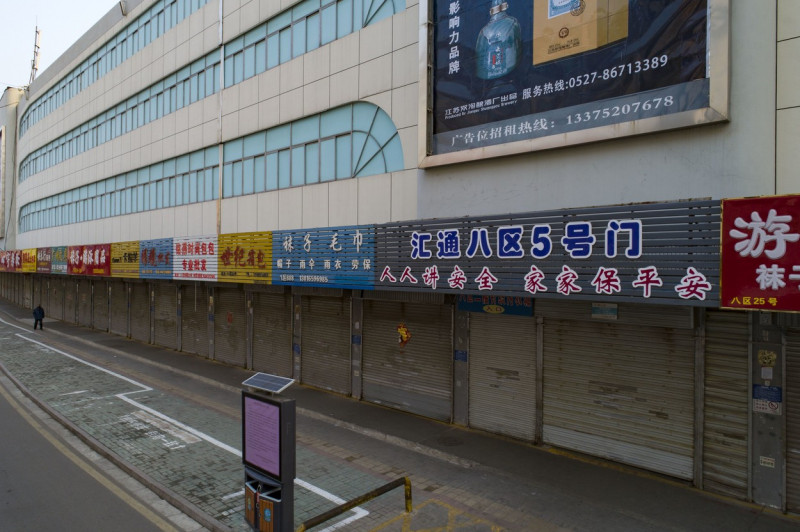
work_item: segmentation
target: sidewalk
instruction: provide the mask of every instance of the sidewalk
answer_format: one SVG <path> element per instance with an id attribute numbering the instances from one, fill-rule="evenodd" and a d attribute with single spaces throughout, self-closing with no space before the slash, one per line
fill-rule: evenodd
<path id="1" fill-rule="evenodd" d="M 603 461 L 465 429 L 295 384 L 283 394 L 297 400 L 298 428 L 298 478 L 309 479 L 348 500 L 380 485 L 384 478 L 411 475 L 415 510 L 411 518 L 402 516 L 401 493 L 387 503 L 366 505 L 370 516 L 340 529 L 390 531 L 431 529 L 468 531 L 529 530 L 790 530 L 800 529 L 800 518 L 701 492 L 682 482 Z M 49 391 L 21 366 L 12 367 L 11 357 L 2 361 L 11 375 L 74 430 L 81 432 L 123 462 L 140 460 L 137 453 L 148 444 L 129 404 L 106 404 L 93 415 L 91 406 L 102 397 L 137 393 L 137 404 L 178 413 L 228 446 L 238 447 L 240 440 L 235 410 L 241 385 L 253 372 L 46 318 L 43 331 L 24 335 L 48 344 L 66 344 L 89 356 L 120 360 L 135 364 L 129 375 L 146 375 L 174 386 L 176 390 L 119 390 L 119 381 L 102 384 L 95 397 L 80 404 L 81 419 L 76 419 L 77 406 L 62 403 L 66 388 Z M 221 458 L 219 450 L 193 443 L 190 459 L 202 461 L 204 470 L 213 472 L 213 478 L 198 478 L 188 474 L 199 465 L 188 463 L 186 454 L 176 463 L 178 452 L 164 452 L 164 441 L 157 441 L 147 459 L 127 465 L 132 473 L 191 516 L 210 528 L 244 530 L 242 500 L 238 495 L 243 474 L 241 459 L 233 454 Z M 295 494 L 295 525 L 336 505 L 331 499 L 322 501 L 315 490 L 298 483 Z M 32 328 L 31 311 L 0 300 L 0 317 L 26 329 Z M 199 411 L 184 403 L 178 388 L 186 385 L 182 376 L 215 407 Z M 369 438 L 363 453 L 332 435 L 337 428 Z M 435 460 L 448 468 L 436 476 L 430 464 L 412 471 L 406 452 Z M 59 375 L 75 373 L 75 380 L 88 380 L 81 372 L 96 370 L 71 367 Z M 103 438 L 120 438 L 120 430 L 139 431 L 122 436 L 123 450 Z M 225 509 L 219 499 L 232 499 Z M 32 365 L 37 358 L 25 355 Z M 210 493 L 197 495 L 201 487 Z"/>

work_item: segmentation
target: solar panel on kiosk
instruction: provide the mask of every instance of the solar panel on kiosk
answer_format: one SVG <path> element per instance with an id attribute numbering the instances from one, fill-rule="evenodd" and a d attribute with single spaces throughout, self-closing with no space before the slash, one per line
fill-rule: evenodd
<path id="1" fill-rule="evenodd" d="M 273 393 L 280 393 L 294 383 L 294 379 L 259 372 L 249 378 L 242 383 L 245 386 Z"/>

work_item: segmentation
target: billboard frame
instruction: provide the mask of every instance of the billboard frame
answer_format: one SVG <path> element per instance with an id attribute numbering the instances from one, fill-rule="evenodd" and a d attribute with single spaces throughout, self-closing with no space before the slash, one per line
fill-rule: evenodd
<path id="1" fill-rule="evenodd" d="M 435 0 L 420 0 L 419 19 L 419 60 L 418 155 L 418 164 L 421 169 L 486 159 L 559 148 L 639 135 L 728 121 L 730 117 L 730 0 L 708 0 L 707 13 L 706 79 L 709 83 L 709 103 L 707 107 L 682 111 L 676 113 L 633 120 L 528 139 L 444 153 L 433 153 L 434 104 L 434 4 Z"/>

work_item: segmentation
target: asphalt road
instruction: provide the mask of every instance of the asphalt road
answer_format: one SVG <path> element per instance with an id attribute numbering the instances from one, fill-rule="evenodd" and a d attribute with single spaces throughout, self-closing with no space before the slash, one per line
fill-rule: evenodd
<path id="1" fill-rule="evenodd" d="M 66 442 L 64 432 L 20 395 L 5 378 L 0 378 L 0 422 L 2 433 L 0 442 L 0 529 L 8 531 L 59 530 L 67 532 L 117 530 L 149 532 L 177 530 L 168 520 L 154 512 L 151 508 L 98 468 L 100 461 L 90 452 L 86 457 L 72 446 L 77 442 Z"/>

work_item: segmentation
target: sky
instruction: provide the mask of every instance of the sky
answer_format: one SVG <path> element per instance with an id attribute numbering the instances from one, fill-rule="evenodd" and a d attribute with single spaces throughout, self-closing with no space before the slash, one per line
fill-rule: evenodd
<path id="1" fill-rule="evenodd" d="M 0 0 L 0 10 L 3 14 L 0 18 L 0 95 L 6 87 L 21 87 L 29 83 L 34 47 L 36 26 L 40 31 L 40 53 L 38 74 L 40 74 L 112 8 L 119 5 L 118 0 L 24 0 L 20 1 Z"/>

